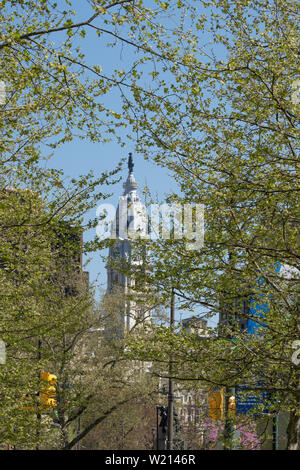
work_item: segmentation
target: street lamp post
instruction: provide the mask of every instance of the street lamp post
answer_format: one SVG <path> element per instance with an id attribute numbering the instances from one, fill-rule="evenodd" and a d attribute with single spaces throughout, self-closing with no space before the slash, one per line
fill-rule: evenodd
<path id="1" fill-rule="evenodd" d="M 169 365 L 169 382 L 168 405 L 168 431 L 167 450 L 173 450 L 174 434 L 174 383 L 172 379 L 173 369 L 173 361 L 171 355 Z M 170 315 L 170 327 L 172 332 L 175 324 L 175 297 L 174 288 L 172 288 L 171 296 Z"/>
<path id="2" fill-rule="evenodd" d="M 272 450 L 278 450 L 278 415 L 276 414 L 272 419 Z"/>
<path id="3" fill-rule="evenodd" d="M 158 427 L 159 429 L 158 420 L 158 414 L 160 406 L 158 404 L 156 407 L 156 445 L 157 449 L 155 450 L 159 450 L 159 436 L 158 431 L 159 431 Z"/>
<path id="4" fill-rule="evenodd" d="M 224 443 L 223 450 L 232 450 L 233 448 L 233 440 L 234 430 L 232 420 L 232 411 L 234 411 L 230 409 L 230 397 L 234 397 L 235 395 L 235 389 L 227 386 L 225 388 L 224 398 L 225 404 L 224 410 L 225 414 Z"/>

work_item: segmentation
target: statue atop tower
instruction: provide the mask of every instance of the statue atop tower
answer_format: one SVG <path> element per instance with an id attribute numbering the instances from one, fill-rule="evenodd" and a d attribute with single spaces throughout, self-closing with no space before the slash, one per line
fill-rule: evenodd
<path id="1" fill-rule="evenodd" d="M 129 153 L 128 163 L 129 173 L 133 173 L 133 169 L 134 165 L 132 155 L 132 153 Z"/>

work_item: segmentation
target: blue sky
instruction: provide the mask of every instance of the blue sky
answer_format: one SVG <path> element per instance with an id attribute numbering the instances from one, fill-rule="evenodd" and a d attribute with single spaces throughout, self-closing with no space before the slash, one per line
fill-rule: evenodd
<path id="1" fill-rule="evenodd" d="M 140 186 L 140 196 L 144 185 L 148 186 L 152 195 L 157 196 L 159 201 L 163 201 L 168 193 L 178 189 L 174 180 L 166 170 L 155 165 L 149 160 L 145 161 L 142 156 L 135 153 L 134 148 L 134 140 L 129 140 L 126 136 L 128 129 L 119 132 L 126 145 L 122 147 L 115 141 L 108 143 L 100 143 L 94 144 L 87 141 L 76 139 L 60 148 L 55 150 L 55 154 L 47 164 L 51 167 L 62 169 L 66 177 L 75 177 L 93 170 L 94 174 L 100 176 L 103 171 L 112 171 L 123 157 L 127 159 L 129 151 L 133 153 L 135 166 L 134 171 L 136 179 Z M 94 30 L 86 29 L 86 35 L 84 39 L 80 38 L 81 46 L 86 56 L 86 63 L 101 65 L 103 72 L 109 75 L 111 70 L 122 68 L 126 70 L 134 58 L 134 51 L 129 49 L 115 49 L 102 47 L 107 38 L 99 39 Z M 105 264 L 101 259 L 99 253 L 94 253 L 91 260 L 86 268 L 89 272 L 91 282 L 97 282 L 102 289 L 106 289 L 106 277 Z M 119 196 L 123 191 L 122 185 L 128 174 L 127 165 L 125 164 L 122 171 L 122 181 L 112 187 L 108 187 L 110 193 L 112 189 L 114 193 L 110 199 L 105 201 L 117 205 Z M 73 0 L 77 13 L 77 22 L 90 17 L 93 10 L 87 10 L 87 3 Z M 120 111 L 121 102 L 118 94 L 115 92 L 103 97 L 104 104 L 111 109 Z M 86 214 L 86 218 L 95 217 L 96 209 L 91 213 Z M 94 234 L 85 233 L 86 240 Z M 191 314 L 182 314 L 183 318 Z M 108 188 L 103 188 L 106 193 Z"/>
<path id="2" fill-rule="evenodd" d="M 129 151 L 133 153 L 135 166 L 134 171 L 136 179 L 140 186 L 140 196 L 143 186 L 147 185 L 153 195 L 158 195 L 159 200 L 164 200 L 166 194 L 174 188 L 175 183 L 165 170 L 156 166 L 150 161 L 146 161 L 142 156 L 135 153 L 134 148 L 134 142 L 125 137 L 128 129 L 119 132 L 126 144 L 124 148 L 114 141 L 107 143 L 93 143 L 76 138 L 71 142 L 55 150 L 55 155 L 46 163 L 50 167 L 62 169 L 66 177 L 75 177 L 93 170 L 94 174 L 100 176 L 103 171 L 109 171 L 114 169 L 122 158 L 127 158 Z M 109 48 L 103 48 L 104 40 L 98 38 L 95 31 L 86 29 L 86 37 L 80 39 L 80 45 L 86 56 L 86 62 L 90 64 L 100 64 L 105 74 L 117 68 L 126 69 L 134 57 L 134 50 L 116 50 Z M 96 252 L 86 269 L 90 272 L 90 279 L 92 283 L 97 279 L 104 289 L 106 285 L 106 277 L 105 266 Z M 125 163 L 122 173 L 122 181 L 112 187 L 104 188 L 104 192 L 114 192 L 113 196 L 105 201 L 117 205 L 119 196 L 123 193 L 122 185 L 128 174 L 127 164 Z M 87 3 L 76 0 L 74 4 L 77 14 L 76 22 L 87 18 L 92 15 L 92 9 L 87 7 Z M 116 92 L 100 98 L 109 109 L 120 110 L 121 102 L 119 96 Z M 96 209 L 91 213 L 86 214 L 86 219 L 96 216 Z M 88 239 L 92 234 L 86 233 L 84 238 Z"/>
<path id="3" fill-rule="evenodd" d="M 158 194 L 159 199 L 162 200 L 167 192 L 174 188 L 174 182 L 164 169 L 158 167 L 149 161 L 145 161 L 140 155 L 134 154 L 133 143 L 130 141 L 124 149 L 115 143 L 99 144 L 93 144 L 76 139 L 72 143 L 65 145 L 57 151 L 50 161 L 49 166 L 63 169 L 66 176 L 74 177 L 92 170 L 96 176 L 106 170 L 111 170 L 115 168 L 122 157 L 127 159 L 129 151 L 133 152 L 134 162 L 135 163 L 134 172 L 136 179 L 140 186 L 140 196 L 142 196 L 142 189 L 146 184 L 150 189 L 152 194 Z M 99 253 L 94 253 L 87 269 L 90 273 L 90 278 L 92 282 L 98 277 L 99 283 L 106 285 L 106 274 L 104 265 L 100 258 Z M 126 179 L 128 174 L 127 162 L 121 174 L 122 176 L 122 181 L 104 190 L 114 193 L 112 197 L 104 202 L 117 206 L 119 197 L 123 192 L 123 183 Z M 90 213 L 86 214 L 86 218 L 96 216 L 96 209 Z M 88 237 L 87 233 L 84 237 Z"/>

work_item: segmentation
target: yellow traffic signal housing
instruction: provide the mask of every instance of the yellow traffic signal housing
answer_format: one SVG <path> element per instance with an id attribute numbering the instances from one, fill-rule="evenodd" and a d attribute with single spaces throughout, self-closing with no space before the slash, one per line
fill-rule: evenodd
<path id="1" fill-rule="evenodd" d="M 230 396 L 228 402 L 228 414 L 232 416 L 233 415 L 235 415 L 236 411 L 236 401 L 235 396 Z"/>
<path id="2" fill-rule="evenodd" d="M 48 372 L 41 372 L 41 384 L 40 397 L 41 409 L 49 408 L 53 408 L 57 406 L 57 404 L 55 399 L 56 391 L 56 387 L 55 387 L 57 380 L 57 376 Z"/>
<path id="3" fill-rule="evenodd" d="M 222 420 L 223 416 L 223 410 L 224 394 L 222 389 L 221 391 L 215 392 L 217 391 L 211 392 L 209 394 L 208 400 L 209 406 L 209 418 L 213 420 Z"/>
<path id="4" fill-rule="evenodd" d="M 223 388 L 219 391 L 210 392 L 208 397 L 209 407 L 209 418 L 213 420 L 222 420 L 224 415 L 224 390 Z M 228 399 L 228 416 L 232 416 L 236 414 L 236 401 L 235 396 L 230 396 Z"/>
<path id="5" fill-rule="evenodd" d="M 40 411 L 52 409 L 56 407 L 57 405 L 55 398 L 56 394 L 56 388 L 57 376 L 48 372 L 40 372 L 40 378 L 41 380 L 39 393 L 36 393 L 35 396 L 27 394 L 24 398 L 24 405 L 21 407 L 26 411 L 33 411 L 33 412 L 37 410 L 37 404 Z"/>

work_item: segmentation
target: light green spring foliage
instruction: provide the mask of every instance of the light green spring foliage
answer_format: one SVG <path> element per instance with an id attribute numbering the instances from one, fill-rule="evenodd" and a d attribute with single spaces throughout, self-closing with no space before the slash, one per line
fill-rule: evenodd
<path id="1" fill-rule="evenodd" d="M 38 393 L 40 385 L 40 370 L 48 370 L 56 374 L 61 386 L 67 373 L 66 367 L 74 358 L 76 341 L 91 324 L 86 311 L 91 305 L 90 293 L 86 291 L 78 269 L 78 239 L 69 236 L 71 226 L 81 231 L 84 214 L 107 196 L 104 185 L 109 184 L 118 169 L 107 171 L 96 177 L 91 172 L 68 181 L 59 169 L 48 169 L 45 161 L 56 148 L 70 141 L 76 136 L 91 142 L 105 143 L 125 124 L 118 113 L 105 105 L 105 95 L 128 85 L 124 81 L 124 71 L 112 62 L 112 70 L 101 71 L 101 64 L 88 62 L 83 51 L 87 34 L 94 34 L 96 47 L 104 48 L 111 39 L 118 45 L 120 30 L 126 34 L 148 24 L 150 29 L 158 11 L 152 11 L 140 2 L 124 1 L 108 2 L 100 0 L 86 1 L 85 18 L 79 18 L 75 2 L 64 1 L 50 2 L 42 0 L 30 1 L 4 1 L 0 2 L 0 81 L 5 84 L 6 96 L 1 95 L 0 114 L 0 215 L 1 236 L 0 257 L 1 266 L 0 275 L 0 337 L 6 343 L 7 362 L 1 369 L 0 443 L 25 448 L 51 445 L 51 420 L 38 418 Z M 85 396 L 73 394 L 69 405 L 72 409 L 81 404 Z M 94 250 L 99 246 L 98 239 L 84 244 L 84 251 Z M 37 405 L 35 412 L 26 410 L 22 405 L 25 399 Z M 58 442 L 66 444 L 68 438 L 62 431 Z M 89 220 L 85 228 L 95 227 L 97 220 Z M 61 417 L 65 412 L 65 407 L 61 408 Z M 71 288 L 74 295 L 67 295 Z M 101 170 L 106 167 L 101 161 Z"/>
<path id="2" fill-rule="evenodd" d="M 57 307 L 63 300 L 44 280 L 46 268 L 52 269 L 53 232 L 47 229 L 50 220 L 64 218 L 76 225 L 84 212 L 106 195 L 96 187 L 107 182 L 114 173 L 105 173 L 97 180 L 91 174 L 72 181 L 67 188 L 59 171 L 45 169 L 41 162 L 43 143 L 53 149 L 77 135 L 95 142 L 105 141 L 118 127 L 129 124 L 138 140 L 137 149 L 157 163 L 170 169 L 181 188 L 181 195 L 171 195 L 170 200 L 205 204 L 206 231 L 204 249 L 195 252 L 186 250 L 183 242 L 154 244 L 150 264 L 153 268 L 147 282 L 167 300 L 172 286 L 188 308 L 200 303 L 213 314 L 225 309 L 231 315 L 240 311 L 238 299 L 256 292 L 256 279 L 263 276 L 266 282 L 260 288 L 271 308 L 265 319 L 264 337 L 257 336 L 247 340 L 237 331 L 226 332 L 237 339 L 237 347 L 225 340 L 202 343 L 163 329 L 157 329 L 152 341 L 136 341 L 135 357 L 158 359 L 167 362 L 169 352 L 177 356 L 177 373 L 218 385 L 238 380 L 254 383 L 259 375 L 270 389 L 281 394 L 281 406 L 294 409 L 299 401 L 299 369 L 290 361 L 292 341 L 299 338 L 299 283 L 296 275 L 283 282 L 274 271 L 274 262 L 280 262 L 299 269 L 299 162 L 297 153 L 299 104 L 295 99 L 295 82 L 298 77 L 298 32 L 297 4 L 287 0 L 264 2 L 260 0 L 232 2 L 217 0 L 209 2 L 153 2 L 152 9 L 141 2 L 114 2 L 94 1 L 89 4 L 90 15 L 78 21 L 70 2 L 20 1 L 0 1 L 0 77 L 7 86 L 7 102 L 0 106 L 1 130 L 0 187 L 31 188 L 45 203 L 38 217 L 17 203 L 8 210 L 9 199 L 1 205 L 1 229 L 12 240 L 2 244 L 1 253 L 11 271 L 10 275 L 1 272 L 3 333 L 9 335 L 8 360 L 10 365 L 1 369 L 4 384 L 21 383 L 11 397 L 9 385 L 3 392 L 2 435 L 7 443 L 17 431 L 20 442 L 34 442 L 26 414 L 17 410 L 17 401 L 24 387 L 21 377 L 25 377 L 26 389 L 37 390 L 29 376 L 38 378 L 39 364 L 22 361 L 17 357 L 37 352 L 22 336 L 20 352 L 14 355 L 19 339 L 15 325 L 35 340 L 43 333 L 42 320 L 47 314 L 47 322 L 60 322 Z M 108 35 L 114 45 L 123 44 L 136 50 L 136 57 L 127 70 L 101 71 L 101 64 L 87 64 L 78 46 L 92 28 L 104 48 Z M 122 111 L 106 109 L 104 94 L 120 89 L 125 103 Z M 34 239 L 28 235 L 39 222 L 45 229 Z M 57 335 L 71 325 L 61 320 Z M 22 253 L 23 264 L 17 269 L 17 253 Z M 90 242 L 85 248 L 93 249 L 99 244 Z M 24 246 L 29 246 L 29 239 L 32 246 L 23 257 Z M 32 417 L 32 425 L 36 426 L 36 417 Z M 15 289 L 16 278 L 21 282 Z"/>
<path id="3" fill-rule="evenodd" d="M 128 440 L 120 435 L 126 433 L 133 427 L 137 427 L 147 434 L 147 427 L 142 418 L 143 414 L 157 394 L 157 379 L 152 377 L 139 362 L 124 359 L 124 349 L 127 343 L 121 332 L 120 313 L 125 301 L 124 295 L 120 292 L 105 297 L 91 312 L 89 328 L 82 331 L 80 337 L 70 336 L 68 343 L 71 347 L 69 352 L 64 344 L 65 352 L 61 351 L 61 375 L 69 386 L 60 389 L 58 413 L 60 417 L 61 440 L 58 448 L 70 449 L 76 445 L 79 440 L 87 448 L 106 448 L 114 442 L 118 442 L 118 448 L 127 448 Z M 143 446 L 143 438 L 138 432 L 135 438 Z M 77 428 L 80 415 L 80 434 Z M 119 440 L 115 437 L 120 432 Z"/>
<path id="4" fill-rule="evenodd" d="M 32 448 L 35 444 L 39 444 L 43 427 L 49 428 L 49 422 L 36 420 L 41 402 L 38 396 L 40 390 L 40 372 L 44 370 L 58 374 L 58 364 L 61 359 L 64 341 L 67 336 L 79 334 L 82 329 L 87 328 L 87 311 L 92 301 L 79 269 L 80 239 L 80 231 L 61 221 L 55 220 L 49 221 L 49 214 L 45 212 L 40 198 L 31 190 L 2 190 L 0 204 L 2 225 L 0 250 L 1 266 L 0 274 L 1 278 L 1 338 L 5 342 L 7 353 L 6 364 L 1 366 L 1 392 L 0 425 L 1 443 L 13 444 L 19 447 Z"/>
<path id="5" fill-rule="evenodd" d="M 129 120 L 139 133 L 138 150 L 172 172 L 182 192 L 169 195 L 168 202 L 205 204 L 205 240 L 203 250 L 188 251 L 184 241 L 167 240 L 148 244 L 151 253 L 148 261 L 151 268 L 147 281 L 165 300 L 169 297 L 172 285 L 184 308 L 203 307 L 209 315 L 225 313 L 231 321 L 221 334 L 224 339 L 204 341 L 173 334 L 169 330 L 155 328 L 153 340 L 134 344 L 133 353 L 167 363 L 169 353 L 176 359 L 178 377 L 196 379 L 216 386 L 247 383 L 255 390 L 259 378 L 273 395 L 275 409 L 299 410 L 299 365 L 292 362 L 293 343 L 299 339 L 299 234 L 300 212 L 299 189 L 299 100 L 295 91 L 299 77 L 299 12 L 296 3 L 288 0 L 265 2 L 259 0 L 231 2 L 218 0 L 209 2 L 195 1 L 188 5 L 181 5 L 182 21 L 177 29 L 164 28 L 164 40 L 157 42 L 155 52 L 157 69 L 147 93 L 135 90 L 134 99 L 125 103 L 124 108 Z M 267 307 L 259 334 L 251 338 L 240 331 L 233 319 L 249 315 L 242 307 L 251 299 L 258 304 L 264 303 Z M 284 276 L 276 272 L 277 263 L 290 267 L 290 274 Z M 227 338 L 235 338 L 234 346 Z"/>

